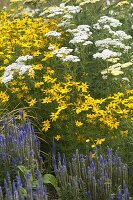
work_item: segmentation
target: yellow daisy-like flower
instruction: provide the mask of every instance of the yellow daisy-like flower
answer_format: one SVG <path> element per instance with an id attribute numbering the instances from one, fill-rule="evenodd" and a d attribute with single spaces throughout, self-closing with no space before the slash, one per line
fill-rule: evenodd
<path id="1" fill-rule="evenodd" d="M 49 97 L 44 97 L 46 98 L 42 99 L 42 104 L 45 104 L 53 102 L 51 101 L 53 100 Z"/>
<path id="2" fill-rule="evenodd" d="M 60 135 L 56 135 L 54 138 L 58 141 L 62 138 L 61 137 Z"/>
<path id="3" fill-rule="evenodd" d="M 127 137 L 128 135 L 128 130 L 124 130 L 126 131 L 120 131 L 121 136 L 123 137 Z"/>
<path id="4" fill-rule="evenodd" d="M 52 121 L 53 122 L 57 120 L 59 116 L 59 112 L 58 111 L 55 113 L 51 113 L 50 118 Z"/>
<path id="5" fill-rule="evenodd" d="M 116 7 L 125 5 L 129 5 L 129 2 L 127 1 L 123 1 L 119 2 L 116 6 Z"/>
<path id="6" fill-rule="evenodd" d="M 100 138 L 102 139 L 99 138 L 94 141 L 96 141 L 96 145 L 101 145 L 104 141 L 105 143 L 105 138 Z"/>
<path id="7" fill-rule="evenodd" d="M 96 144 L 91 145 L 92 148 L 95 148 L 96 146 Z"/>
<path id="8" fill-rule="evenodd" d="M 30 107 L 34 106 L 37 102 L 36 98 L 35 98 L 30 101 L 28 103 Z"/>
<path id="9" fill-rule="evenodd" d="M 90 139 L 86 139 L 86 143 L 90 142 Z"/>
<path id="10" fill-rule="evenodd" d="M 42 122 L 43 124 L 43 126 L 42 131 L 43 131 L 47 132 L 50 127 L 50 122 L 51 121 L 47 120 Z"/>
<path id="11" fill-rule="evenodd" d="M 0 99 L 2 103 L 4 103 L 8 101 L 9 100 L 9 96 L 4 92 L 1 91 L 0 94 Z"/>
<path id="12" fill-rule="evenodd" d="M 8 58 L 7 60 L 6 58 L 4 61 L 4 64 L 8 64 L 9 62 Z"/>
<path id="13" fill-rule="evenodd" d="M 84 124 L 82 122 L 77 120 L 78 121 L 75 121 L 76 126 L 80 127 L 81 126 Z"/>

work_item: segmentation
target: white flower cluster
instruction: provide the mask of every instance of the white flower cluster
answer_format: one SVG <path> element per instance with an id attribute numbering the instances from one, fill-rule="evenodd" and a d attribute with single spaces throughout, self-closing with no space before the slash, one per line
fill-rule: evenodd
<path id="1" fill-rule="evenodd" d="M 115 39 L 108 38 L 101 40 L 97 40 L 95 43 L 96 47 L 107 48 L 109 48 L 109 46 L 120 47 L 120 48 L 124 48 L 124 46 L 121 42 L 120 43 L 118 39 Z"/>
<path id="2" fill-rule="evenodd" d="M 87 1 L 82 1 L 80 4 L 80 6 L 83 6 L 87 4 L 91 4 L 89 3 L 93 4 L 101 0 L 85 0 Z"/>
<path id="3" fill-rule="evenodd" d="M 65 3 L 61 3 L 59 6 L 51 7 L 47 10 L 40 14 L 40 16 L 44 15 L 46 13 L 50 13 L 46 16 L 49 18 L 53 18 L 53 17 L 66 14 L 66 13 L 73 14 L 79 13 L 81 9 L 80 6 L 66 6 Z"/>
<path id="4" fill-rule="evenodd" d="M 124 31 L 120 30 L 116 31 L 111 31 L 110 33 L 117 37 L 117 39 L 118 37 L 120 41 L 131 39 L 132 39 L 132 36 L 131 35 L 127 35 Z"/>
<path id="5" fill-rule="evenodd" d="M 107 6 L 110 6 L 112 2 L 115 2 L 115 0 L 106 0 Z"/>
<path id="6" fill-rule="evenodd" d="M 66 20 L 63 21 L 58 24 L 58 27 L 65 27 L 70 25 L 70 21 Z"/>
<path id="7" fill-rule="evenodd" d="M 77 56 L 69 55 L 67 55 L 64 59 L 63 57 L 63 62 L 79 62 L 80 60 Z"/>
<path id="8" fill-rule="evenodd" d="M 102 29 L 106 29 L 111 30 L 111 27 L 117 27 L 122 25 L 122 23 L 118 20 L 112 17 L 105 16 L 101 16 L 103 17 L 99 17 L 101 18 L 97 21 L 99 22 L 93 25 L 94 29 L 101 30 Z"/>
<path id="9" fill-rule="evenodd" d="M 122 80 L 122 82 L 127 82 L 125 81 L 130 82 L 130 81 L 127 77 L 123 77 Z"/>
<path id="10" fill-rule="evenodd" d="M 33 70 L 31 65 L 26 65 L 25 62 L 30 59 L 33 59 L 33 56 L 25 55 L 27 56 L 22 56 L 18 58 L 15 62 L 16 63 L 13 63 L 5 68 L 5 71 L 3 76 L 2 77 L 2 81 L 5 85 L 6 84 L 12 80 L 14 75 L 16 72 L 20 75 L 22 75 L 26 72 L 28 72 L 30 74 L 34 74 L 34 70 Z"/>
<path id="11" fill-rule="evenodd" d="M 34 9 L 34 10 L 29 7 L 27 7 L 23 9 L 21 13 L 22 14 L 27 14 L 32 17 L 36 14 L 38 14 L 40 11 L 40 9 Z"/>
<path id="12" fill-rule="evenodd" d="M 124 49 L 124 52 L 126 52 L 130 49 L 132 48 L 129 46 L 127 46 L 124 44 L 118 39 L 115 39 L 107 38 L 105 39 L 96 41 L 95 43 L 96 47 L 100 47 L 100 49 L 106 48 L 107 50 L 110 46 L 111 47 L 117 48 Z"/>
<path id="13" fill-rule="evenodd" d="M 48 9 L 47 13 L 50 13 L 46 16 L 49 18 L 52 18 L 56 16 L 60 16 L 61 14 L 63 21 L 62 19 L 61 23 L 58 24 L 58 27 L 66 26 L 70 25 L 71 22 L 69 21 L 73 18 L 73 14 L 79 13 L 81 9 L 79 6 L 66 6 L 65 3 L 61 3 L 58 8 L 56 5 L 56 7 L 52 7 Z"/>
<path id="14" fill-rule="evenodd" d="M 61 48 L 53 51 L 53 54 L 60 58 L 63 57 L 63 56 L 68 54 L 72 52 L 73 50 L 74 49 L 69 49 L 66 47 L 61 47 Z"/>
<path id="15" fill-rule="evenodd" d="M 122 70 L 124 68 L 126 68 L 133 65 L 133 63 L 132 62 L 128 62 L 123 64 L 119 63 L 115 64 L 102 71 L 101 72 L 102 75 L 111 74 L 115 76 L 117 76 L 124 73 Z"/>
<path id="16" fill-rule="evenodd" d="M 98 47 L 100 51 L 103 50 L 104 50 L 103 52 L 94 54 L 93 57 L 96 58 L 100 58 L 100 57 L 105 60 L 109 58 L 110 57 L 115 57 L 115 55 L 112 56 L 112 49 L 118 57 L 119 56 L 123 55 L 121 53 L 125 53 L 127 53 L 131 48 L 132 47 L 127 45 L 127 40 L 132 39 L 132 36 L 125 33 L 124 31 L 120 30 L 115 30 L 117 27 L 122 25 L 122 23 L 120 23 L 120 21 L 111 17 L 105 16 L 104 16 L 99 19 L 97 24 L 94 25 L 94 28 L 99 30 L 103 29 L 107 29 L 105 30 L 108 31 L 108 34 L 112 36 L 111 37 L 100 40 L 97 40 L 95 43 L 96 47 Z M 105 55 L 110 55 L 109 57 Z M 112 29 L 113 27 L 113 31 Z M 107 35 L 107 33 L 105 34 Z M 118 52 L 116 52 L 117 50 Z M 120 54 L 120 50 L 121 52 Z"/>
<path id="17" fill-rule="evenodd" d="M 98 58 L 102 58 L 104 60 L 114 57 L 118 57 L 121 56 L 121 53 L 112 51 L 113 50 L 106 49 L 104 50 L 100 53 L 99 52 L 93 55 L 93 58 L 96 58 L 94 59 Z"/>
<path id="18" fill-rule="evenodd" d="M 75 29 L 69 29 L 66 31 L 72 33 L 74 37 L 73 39 L 68 42 L 74 44 L 80 43 L 84 43 L 83 45 L 93 44 L 92 43 L 91 41 L 88 41 L 89 37 L 93 34 L 92 33 L 90 30 L 90 26 L 88 25 L 80 25 Z"/>
<path id="19" fill-rule="evenodd" d="M 61 37 L 61 33 L 56 31 L 50 31 L 44 35 L 47 37 L 49 37 L 50 36 L 60 38 Z"/>
<path id="20" fill-rule="evenodd" d="M 53 55 L 55 55 L 59 58 L 64 62 L 79 62 L 80 60 L 77 56 L 69 55 L 73 50 L 74 49 L 69 49 L 66 47 L 61 47 L 60 49 L 56 50 L 53 51 Z"/>

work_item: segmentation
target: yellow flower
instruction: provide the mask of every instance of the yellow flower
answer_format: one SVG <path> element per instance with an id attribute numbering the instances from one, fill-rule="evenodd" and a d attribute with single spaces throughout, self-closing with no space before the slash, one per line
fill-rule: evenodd
<path id="1" fill-rule="evenodd" d="M 52 101 L 50 97 L 44 97 L 46 98 L 42 99 L 42 104 L 51 103 Z"/>
<path id="2" fill-rule="evenodd" d="M 80 143 L 85 143 L 85 141 L 86 141 L 84 136 L 81 134 L 80 133 L 77 137 L 77 141 Z"/>
<path id="3" fill-rule="evenodd" d="M 33 56 L 35 57 L 40 55 L 42 53 L 38 51 L 34 51 L 36 52 L 33 52 Z"/>
<path id="4" fill-rule="evenodd" d="M 36 82 L 35 84 L 35 88 L 40 88 L 41 86 L 42 84 L 43 86 L 44 82 Z"/>
<path id="5" fill-rule="evenodd" d="M 20 91 L 20 89 L 18 88 L 12 87 L 11 89 L 12 93 L 16 93 Z"/>
<path id="6" fill-rule="evenodd" d="M 27 112 L 23 111 L 23 119 L 26 120 L 28 115 Z M 19 114 L 17 118 L 20 119 L 22 118 L 20 114 Z"/>
<path id="7" fill-rule="evenodd" d="M 62 138 L 61 137 L 60 135 L 56 135 L 54 138 L 58 141 Z"/>
<path id="8" fill-rule="evenodd" d="M 86 143 L 90 142 L 90 139 L 86 139 Z"/>
<path id="9" fill-rule="evenodd" d="M 7 60 L 6 58 L 4 61 L 4 64 L 8 64 L 9 62 L 8 58 Z"/>
<path id="10" fill-rule="evenodd" d="M 82 92 L 87 92 L 88 86 L 86 83 L 82 83 L 82 84 L 78 86 L 78 92 L 81 88 Z"/>
<path id="11" fill-rule="evenodd" d="M 33 69 L 36 70 L 42 70 L 43 68 L 42 64 L 38 64 L 36 65 L 32 65 Z"/>
<path id="12" fill-rule="evenodd" d="M 36 98 L 35 98 L 30 101 L 28 103 L 30 107 L 34 106 L 37 102 Z"/>
<path id="13" fill-rule="evenodd" d="M 26 92 L 27 93 L 29 89 L 28 86 L 24 85 L 22 86 L 22 90 Z"/>
<path id="14" fill-rule="evenodd" d="M 68 81 L 69 82 L 72 78 L 73 77 L 69 74 L 68 73 L 65 77 L 66 81 Z"/>
<path id="15" fill-rule="evenodd" d="M 121 136 L 123 137 L 127 137 L 128 135 L 128 130 L 124 130 L 126 131 L 120 131 Z"/>
<path id="16" fill-rule="evenodd" d="M 59 113 L 58 111 L 55 113 L 51 113 L 50 118 L 52 121 L 52 122 L 57 120 L 59 116 L 58 117 Z"/>
<path id="17" fill-rule="evenodd" d="M 105 138 L 101 138 L 100 140 L 99 138 L 94 141 L 96 141 L 96 145 L 101 145 L 104 141 L 105 143 Z"/>
<path id="18" fill-rule="evenodd" d="M 93 159 L 94 157 L 95 159 L 96 154 L 94 153 L 91 155 Z"/>
<path id="19" fill-rule="evenodd" d="M 46 52 L 44 55 L 44 59 L 43 57 L 42 61 L 47 61 L 48 59 L 53 57 L 53 53 L 51 52 Z"/>
<path id="20" fill-rule="evenodd" d="M 3 71 L 5 68 L 5 66 L 0 66 L 0 71 Z"/>
<path id="21" fill-rule="evenodd" d="M 76 114 L 78 114 L 82 112 L 82 108 L 81 107 L 77 107 L 76 110 Z"/>
<path id="22" fill-rule="evenodd" d="M 129 2 L 127 1 L 123 1 L 119 2 L 116 6 L 116 7 L 119 6 L 125 5 L 129 5 Z"/>
<path id="23" fill-rule="evenodd" d="M 17 97 L 20 99 L 24 97 L 25 96 L 21 93 L 22 94 L 17 94 Z"/>
<path id="24" fill-rule="evenodd" d="M 48 74 L 53 75 L 55 73 L 53 69 L 51 67 L 47 67 L 46 69 Z"/>
<path id="25" fill-rule="evenodd" d="M 9 100 L 9 96 L 4 92 L 1 91 L 0 94 L 0 99 L 2 102 L 3 103 L 7 102 Z"/>
<path id="26" fill-rule="evenodd" d="M 43 131 L 47 132 L 50 127 L 50 122 L 51 121 L 47 120 L 42 122 L 43 124 L 43 126 L 42 131 Z"/>
<path id="27" fill-rule="evenodd" d="M 10 4 L 11 3 L 21 2 L 23 0 L 10 0 Z"/>
<path id="28" fill-rule="evenodd" d="M 84 124 L 82 122 L 77 120 L 78 121 L 75 121 L 76 126 L 80 127 L 81 126 Z"/>

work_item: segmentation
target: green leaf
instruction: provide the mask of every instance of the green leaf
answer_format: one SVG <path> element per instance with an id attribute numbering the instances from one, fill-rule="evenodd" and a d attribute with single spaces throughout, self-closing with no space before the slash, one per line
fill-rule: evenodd
<path id="1" fill-rule="evenodd" d="M 23 196 L 23 197 L 27 197 L 27 192 L 25 188 L 21 188 L 21 191 L 20 191 Z"/>
<path id="2" fill-rule="evenodd" d="M 59 190 L 61 189 L 59 189 L 57 180 L 55 176 L 51 174 L 46 174 L 43 176 L 43 180 L 44 184 L 51 184 L 56 190 L 58 194 L 59 192 Z"/>
<path id="3" fill-rule="evenodd" d="M 19 165 L 18 168 L 24 175 L 28 172 L 30 171 L 24 166 L 22 165 Z"/>
<path id="4" fill-rule="evenodd" d="M 32 184 L 32 188 L 35 189 L 36 189 L 36 187 L 39 183 L 38 184 L 39 181 L 37 180 L 33 180 Z"/>
<path id="5" fill-rule="evenodd" d="M 25 178 L 26 173 L 30 172 L 30 170 L 28 170 L 25 166 L 21 165 L 19 165 L 18 168 L 22 173 L 24 176 Z M 29 174 L 31 175 L 30 178 L 31 184 L 33 181 L 33 177 L 31 173 Z"/>

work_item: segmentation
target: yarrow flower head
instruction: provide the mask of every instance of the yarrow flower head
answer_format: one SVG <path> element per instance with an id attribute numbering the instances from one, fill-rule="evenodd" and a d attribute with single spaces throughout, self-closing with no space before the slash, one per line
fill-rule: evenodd
<path id="1" fill-rule="evenodd" d="M 94 26 L 94 28 L 99 30 L 102 29 L 110 29 L 111 27 L 115 28 L 121 26 L 122 24 L 120 21 L 112 17 L 107 16 L 103 16 L 99 18 L 101 19 L 98 20 L 98 23 L 94 24 L 93 28 Z M 106 25 L 105 27 L 103 26 Z"/>
<path id="2" fill-rule="evenodd" d="M 47 37 L 51 37 L 49 36 L 60 38 L 61 37 L 61 33 L 60 33 L 56 31 L 50 31 L 44 35 Z"/>
<path id="3" fill-rule="evenodd" d="M 99 58 L 103 58 L 101 59 L 105 60 L 109 58 L 122 56 L 121 55 L 121 53 L 119 52 L 115 52 L 111 50 L 107 49 L 103 50 L 101 53 L 97 53 L 93 55 L 93 58 L 96 58 L 94 59 Z"/>
<path id="4" fill-rule="evenodd" d="M 34 74 L 34 71 L 31 65 L 27 65 L 24 63 L 28 60 L 33 58 L 33 56 L 25 55 L 27 56 L 21 56 L 14 62 L 16 63 L 13 63 L 5 68 L 5 71 L 3 76 L 2 77 L 2 82 L 6 84 L 12 80 L 13 80 L 13 77 L 15 73 L 18 73 L 20 76 L 27 72 L 30 74 L 28 75 Z"/>
<path id="5" fill-rule="evenodd" d="M 74 44 L 78 43 L 82 43 L 87 42 L 89 38 L 92 34 L 92 32 L 90 30 L 90 26 L 88 25 L 80 25 L 75 29 L 71 29 L 73 30 L 69 29 L 66 31 L 69 32 L 75 37 L 68 42 Z M 90 41 L 89 42 L 90 44 Z"/>
<path id="6" fill-rule="evenodd" d="M 66 47 L 62 47 L 59 49 L 55 50 L 51 53 L 53 53 L 53 55 L 55 55 L 59 58 L 64 62 L 78 62 L 81 60 L 76 56 L 70 55 L 69 52 L 70 54 L 73 50 L 74 49 L 70 49 Z"/>

